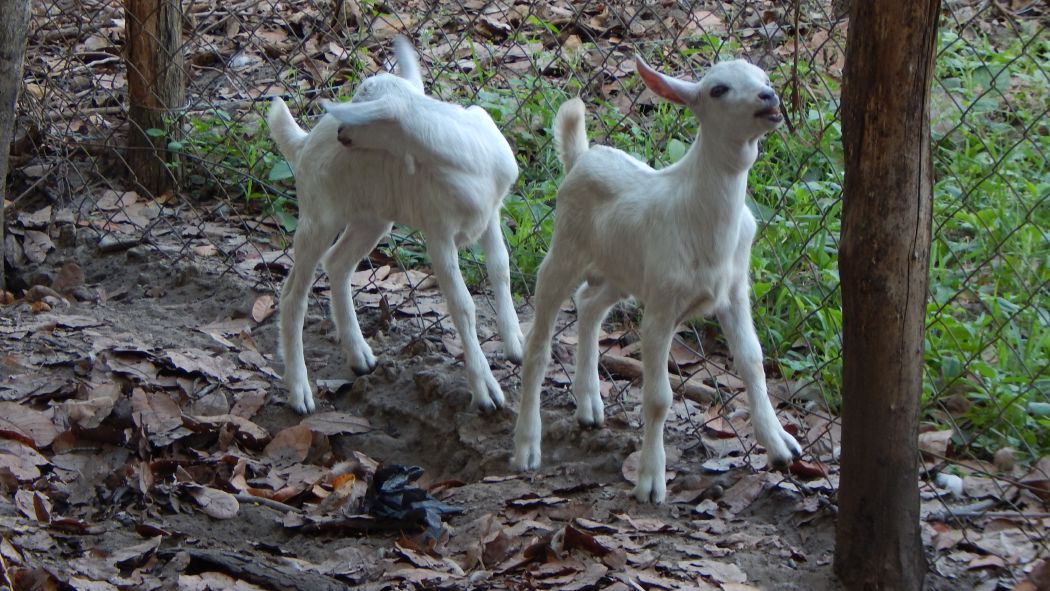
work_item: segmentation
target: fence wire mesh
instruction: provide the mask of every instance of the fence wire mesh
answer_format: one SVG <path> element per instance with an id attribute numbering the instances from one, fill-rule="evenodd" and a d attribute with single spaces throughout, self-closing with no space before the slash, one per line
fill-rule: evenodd
<path id="1" fill-rule="evenodd" d="M 113 0 L 35 1 L 12 163 L 6 262 L 15 269 L 43 269 L 53 248 L 90 240 L 103 253 L 139 248 L 173 263 L 198 259 L 275 293 L 291 262 L 290 238 L 297 220 L 292 172 L 269 139 L 263 119 L 271 97 L 283 96 L 305 127 L 317 121 L 320 99 L 350 96 L 360 79 L 392 67 L 390 41 L 397 32 L 409 35 L 419 48 L 428 92 L 444 100 L 486 107 L 515 149 L 523 175 L 505 202 L 504 229 L 524 313 L 552 228 L 554 198 L 561 171 L 551 144 L 550 122 L 561 101 L 579 94 L 588 106 L 591 141 L 615 145 L 658 167 L 679 159 L 694 136 L 696 121 L 646 91 L 632 71 L 635 54 L 672 74 L 695 78 L 718 59 L 742 56 L 769 70 L 784 102 L 787 128 L 769 136 L 751 176 L 749 203 L 761 224 L 753 255 L 754 315 L 768 362 L 771 392 L 781 403 L 781 418 L 807 441 L 806 455 L 821 477 L 805 486 L 836 488 L 841 374 L 841 319 L 837 264 L 843 166 L 838 111 L 848 17 L 838 4 L 823 0 L 653 3 L 369 0 L 312 0 L 297 2 L 189 0 L 182 2 L 181 54 L 186 60 L 186 102 L 167 111 L 165 128 L 140 130 L 165 146 L 176 191 L 151 195 L 128 169 L 128 75 L 122 52 L 131 14 Z M 982 556 L 1010 554 L 1000 546 L 1025 538 L 1035 550 L 1013 555 L 1006 567 L 1020 577 L 1025 563 L 1047 552 L 1050 428 L 1050 270 L 1050 162 L 1048 13 L 1042 2 L 944 0 L 931 113 L 935 170 L 934 239 L 928 312 L 923 428 L 924 513 L 941 572 L 963 572 Z M 670 362 L 684 395 L 671 428 L 687 433 L 711 455 L 709 470 L 764 463 L 746 426 L 746 403 L 716 326 L 699 321 L 681 327 Z M 457 353 L 440 299 L 419 297 L 428 282 L 422 236 L 398 226 L 355 274 L 357 306 L 400 311 Z M 637 310 L 622 306 L 610 319 L 603 337 L 603 386 L 610 413 L 637 422 Z M 566 404 L 575 334 L 570 315 L 557 341 L 545 404 Z M 483 255 L 469 248 L 461 255 L 468 282 L 483 290 Z M 962 554 L 936 524 L 959 525 L 972 542 Z M 40 276 L 16 272 L 15 287 L 29 288 Z M 988 518 L 1001 519 L 998 539 L 986 534 Z M 314 292 L 324 302 L 328 280 L 320 278 Z"/>

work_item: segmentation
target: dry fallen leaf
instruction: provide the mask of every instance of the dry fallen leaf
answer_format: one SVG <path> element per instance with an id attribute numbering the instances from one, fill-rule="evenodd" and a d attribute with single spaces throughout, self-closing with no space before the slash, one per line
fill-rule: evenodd
<path id="1" fill-rule="evenodd" d="M 724 495 L 719 502 L 724 505 L 733 513 L 738 513 L 749 506 L 761 494 L 765 487 L 766 483 L 766 475 L 762 473 L 746 475 L 726 490 Z"/>
<path id="2" fill-rule="evenodd" d="M 164 536 L 157 535 L 141 543 L 130 546 L 115 551 L 109 557 L 109 561 L 121 568 L 131 569 L 141 566 L 159 548 Z"/>
<path id="3" fill-rule="evenodd" d="M 702 575 L 711 579 L 721 584 L 728 583 L 744 583 L 747 579 L 747 575 L 735 564 L 707 559 L 701 559 L 687 562 L 689 565 Z"/>
<path id="4" fill-rule="evenodd" d="M 15 494 L 14 501 L 17 508 L 28 518 L 45 524 L 50 522 L 51 518 L 52 504 L 49 498 L 42 492 L 20 488 Z"/>
<path id="5" fill-rule="evenodd" d="M 941 431 L 929 431 L 918 434 L 918 442 L 920 450 L 929 459 L 933 460 L 946 457 L 949 444 L 953 431 L 949 429 Z"/>
<path id="6" fill-rule="evenodd" d="M 50 238 L 46 233 L 34 230 L 26 230 L 23 244 L 23 248 L 26 256 L 32 263 L 42 263 L 46 258 L 48 253 L 56 248 Z"/>
<path id="7" fill-rule="evenodd" d="M 199 374 L 220 382 L 225 382 L 234 370 L 233 364 L 224 358 L 200 349 L 186 349 L 169 351 L 163 356 L 175 369 L 188 374 Z"/>
<path id="8" fill-rule="evenodd" d="M 274 297 L 269 294 L 265 294 L 258 297 L 255 301 L 252 308 L 251 316 L 257 323 L 261 323 L 272 315 L 276 310 Z"/>
<path id="9" fill-rule="evenodd" d="M 306 426 L 312 431 L 326 435 L 351 434 L 365 433 L 373 430 L 370 423 L 367 419 L 338 411 L 330 411 L 310 415 L 301 421 L 301 425 Z"/>
<path id="10" fill-rule="evenodd" d="M 788 469 L 790 473 L 795 475 L 804 480 L 811 480 L 827 476 L 827 467 L 823 464 L 819 462 L 808 462 L 799 460 L 792 463 Z"/>
<path id="11" fill-rule="evenodd" d="M 297 425 L 278 432 L 263 450 L 263 455 L 277 465 L 283 465 L 303 462 L 307 457 L 313 437 L 311 430 L 307 425 Z"/>
<path id="12" fill-rule="evenodd" d="M 35 410 L 13 402 L 0 402 L 0 430 L 9 429 L 26 434 L 31 437 L 36 447 L 40 448 L 48 446 L 59 435 L 59 430 L 54 423 L 48 413 Z"/>
<path id="13" fill-rule="evenodd" d="M 239 501 L 231 494 L 214 488 L 191 484 L 187 486 L 191 495 L 205 513 L 212 517 L 219 519 L 229 519 L 235 517 L 239 510 Z"/>
<path id="14" fill-rule="evenodd" d="M 521 497 L 509 500 L 505 503 L 510 507 L 517 509 L 525 509 L 537 507 L 545 507 L 563 504 L 568 502 L 568 499 L 558 496 L 541 496 L 534 493 L 528 493 Z"/>
<path id="15" fill-rule="evenodd" d="M 18 441 L 10 439 L 0 439 L 0 468 L 8 469 L 18 481 L 33 481 L 41 475 L 38 467 L 49 465 L 49 460 L 32 448 Z"/>
<path id="16" fill-rule="evenodd" d="M 212 244 L 208 243 L 209 244 L 197 245 L 192 248 L 195 254 L 202 257 L 209 257 L 218 255 L 218 250 L 216 246 Z"/>
<path id="17" fill-rule="evenodd" d="M 188 433 L 188 431 L 182 432 L 181 428 L 183 424 L 181 409 L 166 393 L 147 392 L 140 388 L 135 388 L 132 393 L 132 417 L 135 423 L 145 431 L 151 443 L 156 446 L 161 447 L 166 445 Z"/>
<path id="18" fill-rule="evenodd" d="M 180 574 L 178 580 L 178 590 L 183 591 L 213 591 L 219 589 L 230 591 L 264 591 L 265 587 L 260 587 L 220 572 L 207 571 L 199 574 Z"/>

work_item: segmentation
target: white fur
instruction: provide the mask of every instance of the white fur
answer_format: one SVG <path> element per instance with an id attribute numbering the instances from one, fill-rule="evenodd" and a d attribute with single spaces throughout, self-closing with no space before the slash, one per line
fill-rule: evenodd
<path id="1" fill-rule="evenodd" d="M 315 406 L 303 354 L 302 334 L 308 291 L 317 265 L 322 259 L 332 285 L 332 309 L 339 337 L 352 370 L 359 374 L 373 371 L 376 360 L 360 329 L 351 297 L 350 274 L 395 222 L 419 228 L 425 235 L 434 273 L 448 301 L 450 313 L 464 345 L 464 357 L 474 405 L 484 410 L 502 406 L 504 397 L 478 342 L 474 304 L 458 268 L 458 248 L 480 239 L 495 297 L 498 326 L 507 358 L 520 363 L 523 339 L 510 291 L 509 261 L 501 230 L 499 214 L 502 200 L 519 175 L 513 152 L 486 112 L 478 107 L 461 108 L 425 96 L 414 51 L 406 39 L 398 38 L 394 45 L 402 76 L 382 73 L 364 80 L 349 104 L 326 103 L 328 113 L 308 135 L 295 123 L 282 99 L 274 99 L 268 120 L 272 136 L 295 171 L 300 216 L 294 239 L 295 263 L 281 293 L 280 340 L 285 362 L 284 380 L 290 392 L 290 405 L 301 413 L 313 411 Z"/>
<path id="2" fill-rule="evenodd" d="M 688 82 L 660 75 L 638 58 L 638 70 L 647 86 L 660 96 L 687 106 L 701 122 L 698 137 L 681 161 L 657 171 L 621 151 L 604 146 L 587 146 L 583 102 L 572 98 L 559 109 L 553 129 L 566 176 L 558 192 L 554 237 L 539 272 L 535 298 L 536 317 L 526 343 L 521 401 L 515 432 L 514 466 L 522 470 L 536 469 L 541 461 L 539 395 L 550 353 L 550 341 L 560 305 L 584 279 L 577 295 L 579 338 L 575 383 L 576 417 L 582 426 L 599 426 L 604 420 L 598 377 L 598 334 L 602 320 L 613 305 L 629 295 L 643 302 L 642 338 L 644 430 L 639 479 L 633 494 L 641 501 L 663 502 L 666 493 L 663 427 L 672 400 L 667 361 L 676 326 L 690 317 L 716 313 L 725 332 L 740 375 L 747 388 L 756 436 L 774 466 L 783 466 L 802 453 L 797 441 L 781 427 L 767 395 L 761 349 L 750 316 L 748 264 L 757 223 L 744 203 L 748 171 L 757 157 L 759 139 L 781 122 L 777 100 L 762 69 L 739 60 L 714 65 L 699 83 Z M 710 92 L 722 85 L 729 90 L 716 99 Z"/>

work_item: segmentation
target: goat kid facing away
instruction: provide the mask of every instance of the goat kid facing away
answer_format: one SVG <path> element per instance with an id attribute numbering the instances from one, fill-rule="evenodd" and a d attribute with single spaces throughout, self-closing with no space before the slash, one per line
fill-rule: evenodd
<path id="1" fill-rule="evenodd" d="M 372 372 L 377 361 L 361 332 L 352 300 L 350 278 L 358 263 L 397 222 L 423 230 L 435 275 L 448 301 L 449 312 L 461 338 L 473 405 L 483 410 L 502 406 L 505 399 L 478 342 L 474 304 L 461 275 L 458 262 L 458 248 L 479 239 L 485 254 L 496 305 L 498 326 L 507 358 L 520 363 L 523 340 L 510 290 L 508 253 L 504 244 L 499 215 L 502 200 L 519 174 L 514 154 L 488 114 L 478 106 L 463 108 L 425 96 L 415 52 L 407 40 L 399 36 L 393 45 L 401 76 L 381 73 L 364 80 L 349 103 L 326 103 L 327 114 L 308 135 L 295 123 L 282 99 L 274 99 L 268 118 L 271 134 L 295 173 L 300 216 L 294 239 L 295 263 L 281 291 L 280 342 L 285 362 L 284 380 L 289 390 L 291 406 L 300 413 L 314 411 L 315 405 L 304 359 L 302 335 L 308 293 L 317 264 L 322 261 L 332 285 L 332 309 L 338 336 L 354 373 Z"/>
<path id="2" fill-rule="evenodd" d="M 526 345 L 520 406 L 515 430 L 513 463 L 518 470 L 535 470 L 541 462 L 541 426 L 539 395 L 550 354 L 550 343 L 559 306 L 584 279 L 576 294 L 579 334 L 575 383 L 576 417 L 581 426 L 600 426 L 605 418 L 598 377 L 598 335 L 601 322 L 613 305 L 631 295 L 645 304 L 641 327 L 644 431 L 639 476 L 633 495 L 640 501 L 663 502 L 666 494 L 663 428 L 672 399 L 667 362 L 675 327 L 690 317 L 715 313 L 724 329 L 738 371 L 747 389 L 754 431 L 774 467 L 783 467 L 802 454 L 798 442 L 781 427 L 768 397 L 760 346 L 750 315 L 748 264 L 757 222 L 744 204 L 748 171 L 757 158 L 759 139 L 782 123 L 778 99 L 762 69 L 740 60 L 715 64 L 699 82 L 684 81 L 659 74 L 638 57 L 637 70 L 647 87 L 661 97 L 687 107 L 701 121 L 697 140 L 679 162 L 658 171 L 614 148 L 587 145 L 583 105 L 579 98 L 565 102 L 558 111 L 553 128 L 566 176 L 558 191 L 554 237 L 539 271 L 534 302 L 536 314 Z"/>

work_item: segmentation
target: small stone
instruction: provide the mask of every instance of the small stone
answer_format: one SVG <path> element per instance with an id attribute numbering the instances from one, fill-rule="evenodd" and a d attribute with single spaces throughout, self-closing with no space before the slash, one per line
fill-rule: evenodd
<path id="1" fill-rule="evenodd" d="M 1000 472 L 1011 472 L 1015 465 L 1015 453 L 1013 449 L 1009 447 L 1005 447 L 1000 449 L 994 454 L 993 463 Z"/>
<path id="2" fill-rule="evenodd" d="M 128 249 L 139 244 L 140 240 L 136 237 L 124 236 L 112 234 L 106 234 L 98 243 L 99 251 L 103 253 L 110 253 Z"/>
<path id="3" fill-rule="evenodd" d="M 126 254 L 128 261 L 143 261 L 147 260 L 149 256 L 149 252 L 147 248 L 142 246 L 136 246 L 129 249 Z"/>

